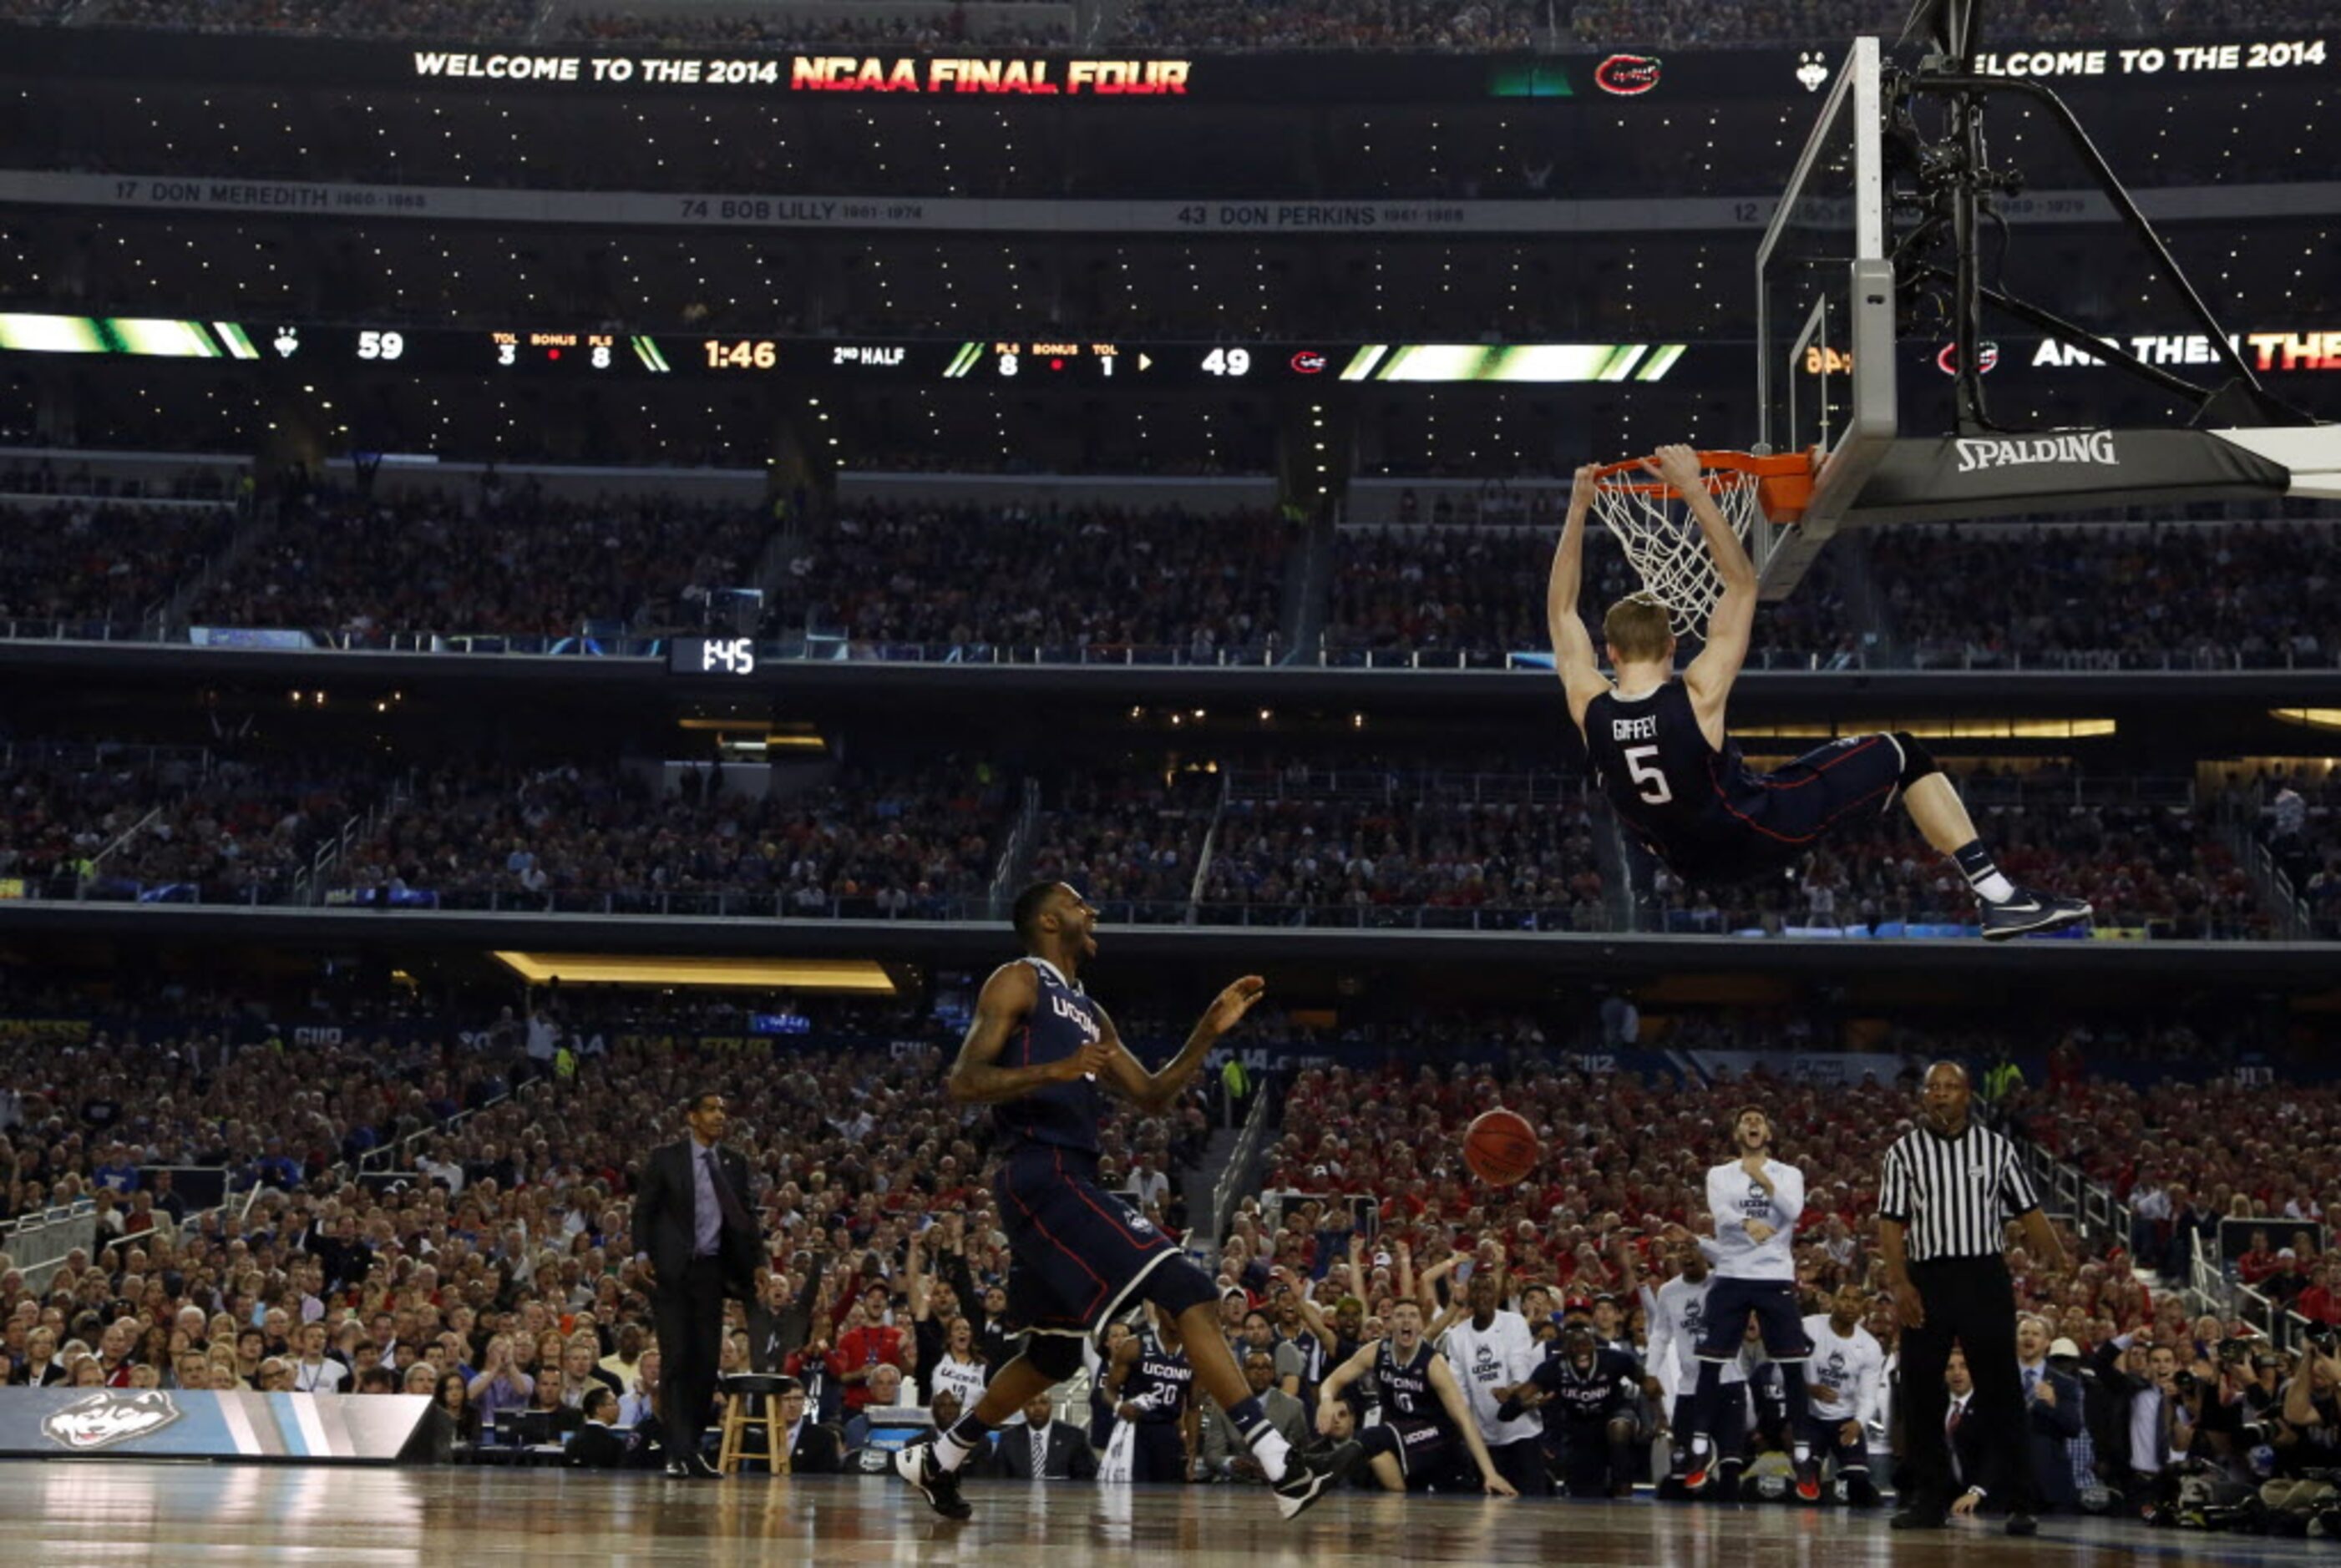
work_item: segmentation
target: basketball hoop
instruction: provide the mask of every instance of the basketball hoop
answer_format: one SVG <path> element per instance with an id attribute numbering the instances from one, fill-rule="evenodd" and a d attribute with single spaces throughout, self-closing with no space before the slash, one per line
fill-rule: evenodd
<path id="1" fill-rule="evenodd" d="M 1721 596 L 1722 586 L 1698 525 L 1679 493 L 1633 459 L 1601 466 L 1597 471 L 1593 511 L 1619 542 L 1649 593 L 1669 611 L 1671 628 L 1679 637 L 1700 630 Z M 1813 490 L 1814 461 L 1810 452 L 1763 457 L 1742 452 L 1699 452 L 1703 482 L 1740 541 L 1756 554 L 1755 522 L 1760 515 L 1775 524 L 1792 524 L 1802 513 Z"/>

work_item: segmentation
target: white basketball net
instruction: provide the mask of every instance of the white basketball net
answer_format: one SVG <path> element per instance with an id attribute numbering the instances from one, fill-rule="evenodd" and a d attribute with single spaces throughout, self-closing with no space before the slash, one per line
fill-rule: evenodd
<path id="1" fill-rule="evenodd" d="M 1627 469 L 1599 482 L 1593 510 L 1618 541 L 1651 597 L 1669 610 L 1671 630 L 1679 637 L 1701 631 L 1721 595 L 1722 586 L 1697 522 L 1677 491 L 1651 481 L 1639 469 Z M 1748 545 L 1758 508 L 1758 476 L 1732 468 L 1705 468 L 1702 480 L 1743 545 Z"/>

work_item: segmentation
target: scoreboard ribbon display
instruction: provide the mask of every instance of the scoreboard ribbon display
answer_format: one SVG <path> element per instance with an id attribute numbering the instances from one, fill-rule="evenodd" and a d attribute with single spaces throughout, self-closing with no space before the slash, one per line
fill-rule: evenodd
<path id="1" fill-rule="evenodd" d="M 593 377 L 699 375 L 730 380 L 836 378 L 858 382 L 1232 385 L 1262 382 L 1366 382 L 1567 383 L 1662 380 L 1688 351 L 1681 343 L 1375 343 L 1312 342 L 1276 343 L 1117 342 L 1052 336 L 961 340 L 846 340 L 729 335 L 635 334 L 564 328 L 474 331 L 0 313 L 0 352 L 244 361 L 300 369 L 357 368 L 418 374 L 531 374 Z"/>

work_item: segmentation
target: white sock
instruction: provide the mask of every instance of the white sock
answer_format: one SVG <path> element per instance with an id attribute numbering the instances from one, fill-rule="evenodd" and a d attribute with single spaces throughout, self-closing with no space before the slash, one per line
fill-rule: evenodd
<path id="1" fill-rule="evenodd" d="M 949 1432 L 938 1434 L 932 1444 L 938 1468 L 946 1473 L 955 1472 L 970 1452 L 969 1448 L 961 1443 Z"/>
<path id="2" fill-rule="evenodd" d="M 1710 1451 L 1709 1438 L 1702 1434 L 1694 1434 L 1691 1440 L 1690 1452 L 1694 1457 L 1703 1456 Z"/>
<path id="3" fill-rule="evenodd" d="M 1267 1479 L 1272 1484 L 1280 1482 L 1286 1474 L 1290 1444 L 1270 1425 L 1263 1423 L 1260 1429 L 1244 1434 L 1254 1458 L 1259 1462 Z"/>
<path id="4" fill-rule="evenodd" d="M 2016 896 L 2016 888 L 2002 873 L 1995 871 L 1971 884 L 1977 895 L 1986 901 L 1994 904 L 2006 903 Z"/>

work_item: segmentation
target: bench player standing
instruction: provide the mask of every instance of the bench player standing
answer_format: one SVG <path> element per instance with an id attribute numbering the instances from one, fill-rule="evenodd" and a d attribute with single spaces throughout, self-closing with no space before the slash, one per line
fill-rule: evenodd
<path id="1" fill-rule="evenodd" d="M 1104 1379 L 1118 1419 L 1131 1430 L 1114 1435 L 1131 1444 L 1128 1479 L 1134 1483 L 1188 1481 L 1198 1444 L 1200 1414 L 1190 1396 L 1194 1369 L 1185 1352 L 1177 1320 L 1151 1306 L 1155 1317 L 1153 1333 L 1123 1340 Z"/>
<path id="2" fill-rule="evenodd" d="M 1805 1182 L 1800 1170 L 1769 1156 L 1769 1120 L 1762 1110 L 1750 1106 L 1735 1116 L 1732 1133 L 1735 1158 L 1708 1171 L 1707 1196 L 1716 1236 L 1701 1244 L 1714 1263 L 1714 1277 L 1706 1298 L 1698 1382 L 1692 1407 L 1691 1454 L 1685 1489 L 1696 1494 L 1708 1485 L 1717 1457 L 1712 1437 L 1724 1364 L 1742 1355 L 1751 1315 L 1758 1321 L 1766 1356 L 1778 1365 L 1783 1382 L 1799 1496 L 1808 1502 L 1819 1499 L 1818 1469 L 1804 1436 L 1808 1405 L 1803 1364 L 1811 1348 L 1798 1310 L 1791 1236 L 1804 1206 Z"/>
<path id="3" fill-rule="evenodd" d="M 1597 783 L 1619 816 L 1650 852 L 1689 883 L 1728 884 L 1781 870 L 1839 822 L 1883 813 L 1898 795 L 1928 844 L 1956 863 L 1980 903 L 1981 935 L 1992 941 L 2076 925 L 2092 914 L 2087 902 L 2015 887 L 1998 871 L 1950 781 L 1915 738 L 1902 731 L 1847 737 L 1763 775 L 1749 770 L 1726 726 L 1727 703 L 1750 643 L 1758 580 L 1753 563 L 1703 483 L 1698 453 L 1679 444 L 1663 448 L 1643 466 L 1686 498 L 1724 589 L 1708 619 L 1703 650 L 1676 680 L 1669 610 L 1647 592 L 1631 595 L 1608 609 L 1602 629 L 1616 682 L 1601 675 L 1591 639 L 1578 611 L 1585 521 L 1597 488 L 1594 467 L 1579 468 L 1548 585 L 1548 624 L 1570 714 L 1584 736 Z"/>
<path id="4" fill-rule="evenodd" d="M 1065 883 L 1038 883 L 1019 893 L 1011 919 L 1027 955 L 993 971 L 979 996 L 975 1018 L 944 1086 L 953 1103 L 993 1105 L 1001 1153 L 992 1186 L 1011 1251 L 1007 1316 L 1028 1332 L 1027 1347 L 992 1376 L 979 1404 L 934 1442 L 902 1451 L 893 1467 L 944 1516 L 962 1520 L 973 1512 L 959 1493 L 959 1471 L 1001 1424 L 1083 1366 L 1082 1345 L 1136 1299 L 1148 1300 L 1178 1323 L 1197 1383 L 1215 1398 L 1261 1466 L 1287 1518 L 1304 1510 L 1358 1460 L 1356 1444 L 1295 1454 L 1253 1396 L 1220 1325 L 1217 1287 L 1170 1237 L 1097 1182 L 1104 1088 L 1157 1114 L 1170 1106 L 1198 1074 L 1208 1052 L 1265 993 L 1258 976 L 1235 980 L 1207 1008 L 1176 1058 L 1150 1074 L 1124 1047 L 1110 1017 L 1078 984 L 1079 967 L 1096 952 L 1096 909 Z"/>

